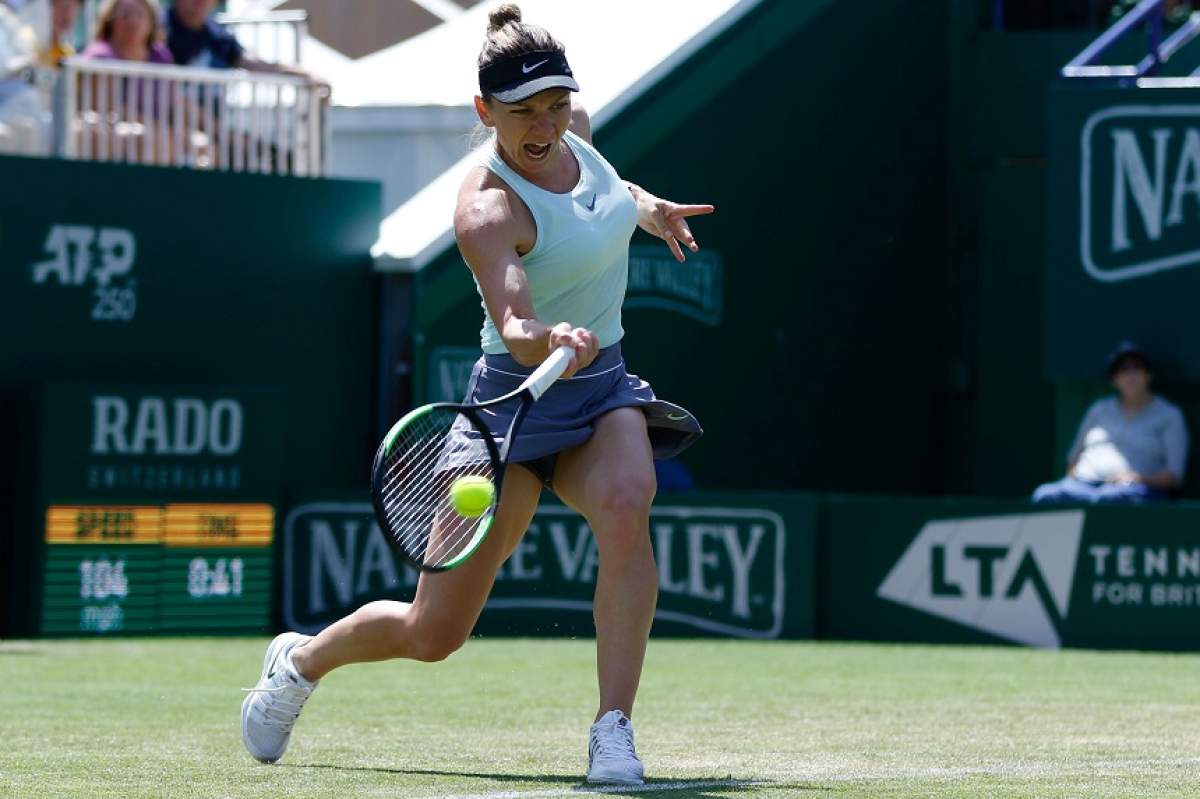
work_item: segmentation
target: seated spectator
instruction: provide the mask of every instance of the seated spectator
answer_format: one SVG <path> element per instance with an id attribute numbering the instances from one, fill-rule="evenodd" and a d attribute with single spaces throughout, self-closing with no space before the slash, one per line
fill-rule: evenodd
<path id="1" fill-rule="evenodd" d="M 105 0 L 97 15 L 96 39 L 79 55 L 83 58 L 124 60 L 168 64 L 173 64 L 174 60 L 171 53 L 163 43 L 159 21 L 159 12 L 154 0 Z"/>
<path id="2" fill-rule="evenodd" d="M 1139 503 L 1167 498 L 1169 491 L 1179 486 L 1183 478 L 1188 448 L 1188 434 L 1184 418 L 1179 408 L 1150 391 L 1151 372 L 1149 360 L 1143 351 L 1131 342 L 1123 342 L 1109 358 L 1109 377 L 1119 395 L 1095 401 L 1086 413 L 1069 454 L 1067 476 L 1059 481 L 1042 485 L 1033 494 L 1033 502 Z"/>
<path id="3" fill-rule="evenodd" d="M 46 68 L 57 68 L 64 59 L 73 56 L 76 52 L 73 41 L 78 15 L 84 0 L 53 0 L 51 7 L 51 31 L 49 41 L 39 54 L 39 64 Z"/>
<path id="4" fill-rule="evenodd" d="M 220 69 L 235 68 L 252 71 L 291 75 L 303 78 L 313 84 L 327 88 L 327 84 L 298 68 L 265 62 L 246 52 L 234 35 L 212 18 L 218 0 L 175 0 L 164 20 L 168 46 L 179 65 Z"/>

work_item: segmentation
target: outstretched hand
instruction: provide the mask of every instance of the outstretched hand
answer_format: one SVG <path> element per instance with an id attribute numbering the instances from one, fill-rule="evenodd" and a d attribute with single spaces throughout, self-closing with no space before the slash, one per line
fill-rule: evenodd
<path id="1" fill-rule="evenodd" d="M 683 205 L 656 197 L 643 189 L 639 189 L 635 194 L 638 211 L 638 225 L 647 232 L 664 240 L 678 262 L 686 260 L 680 243 L 694 253 L 699 251 L 699 247 L 686 221 L 687 217 L 710 214 L 715 210 L 714 206 L 706 204 Z"/>

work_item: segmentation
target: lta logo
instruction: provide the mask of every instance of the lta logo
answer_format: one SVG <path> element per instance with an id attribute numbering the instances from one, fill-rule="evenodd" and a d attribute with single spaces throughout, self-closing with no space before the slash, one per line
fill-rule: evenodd
<path id="1" fill-rule="evenodd" d="M 926 524 L 878 589 L 877 596 L 1022 644 L 1045 647 L 1061 646 L 1059 627 L 1067 617 L 1075 567 L 1085 515 L 1082 511 L 1057 512 L 932 521 Z"/>

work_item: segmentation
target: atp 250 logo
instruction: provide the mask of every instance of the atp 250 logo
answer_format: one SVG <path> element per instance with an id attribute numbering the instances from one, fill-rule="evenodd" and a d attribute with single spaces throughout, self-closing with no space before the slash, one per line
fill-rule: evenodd
<path id="1" fill-rule="evenodd" d="M 1124 105 L 1107 108 L 1090 116 L 1083 127 L 1080 145 L 1080 185 L 1081 199 L 1080 258 L 1086 272 L 1096 280 L 1109 283 L 1142 277 L 1162 271 L 1200 265 L 1200 105 Z"/>
<path id="2" fill-rule="evenodd" d="M 53 225 L 49 230 L 43 247 L 48 259 L 32 265 L 32 282 L 36 285 L 55 285 L 77 289 L 92 285 L 91 320 L 129 322 L 135 317 L 137 306 L 137 280 L 132 274 L 137 252 L 137 243 L 134 234 L 127 229 L 70 225 Z"/>

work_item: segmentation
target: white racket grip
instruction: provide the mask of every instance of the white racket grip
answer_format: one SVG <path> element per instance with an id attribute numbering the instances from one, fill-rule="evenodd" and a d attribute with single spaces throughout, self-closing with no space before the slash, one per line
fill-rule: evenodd
<path id="1" fill-rule="evenodd" d="M 560 346 L 523 382 L 519 390 L 528 389 L 536 401 L 563 373 L 566 369 L 575 350 L 567 346 Z"/>

